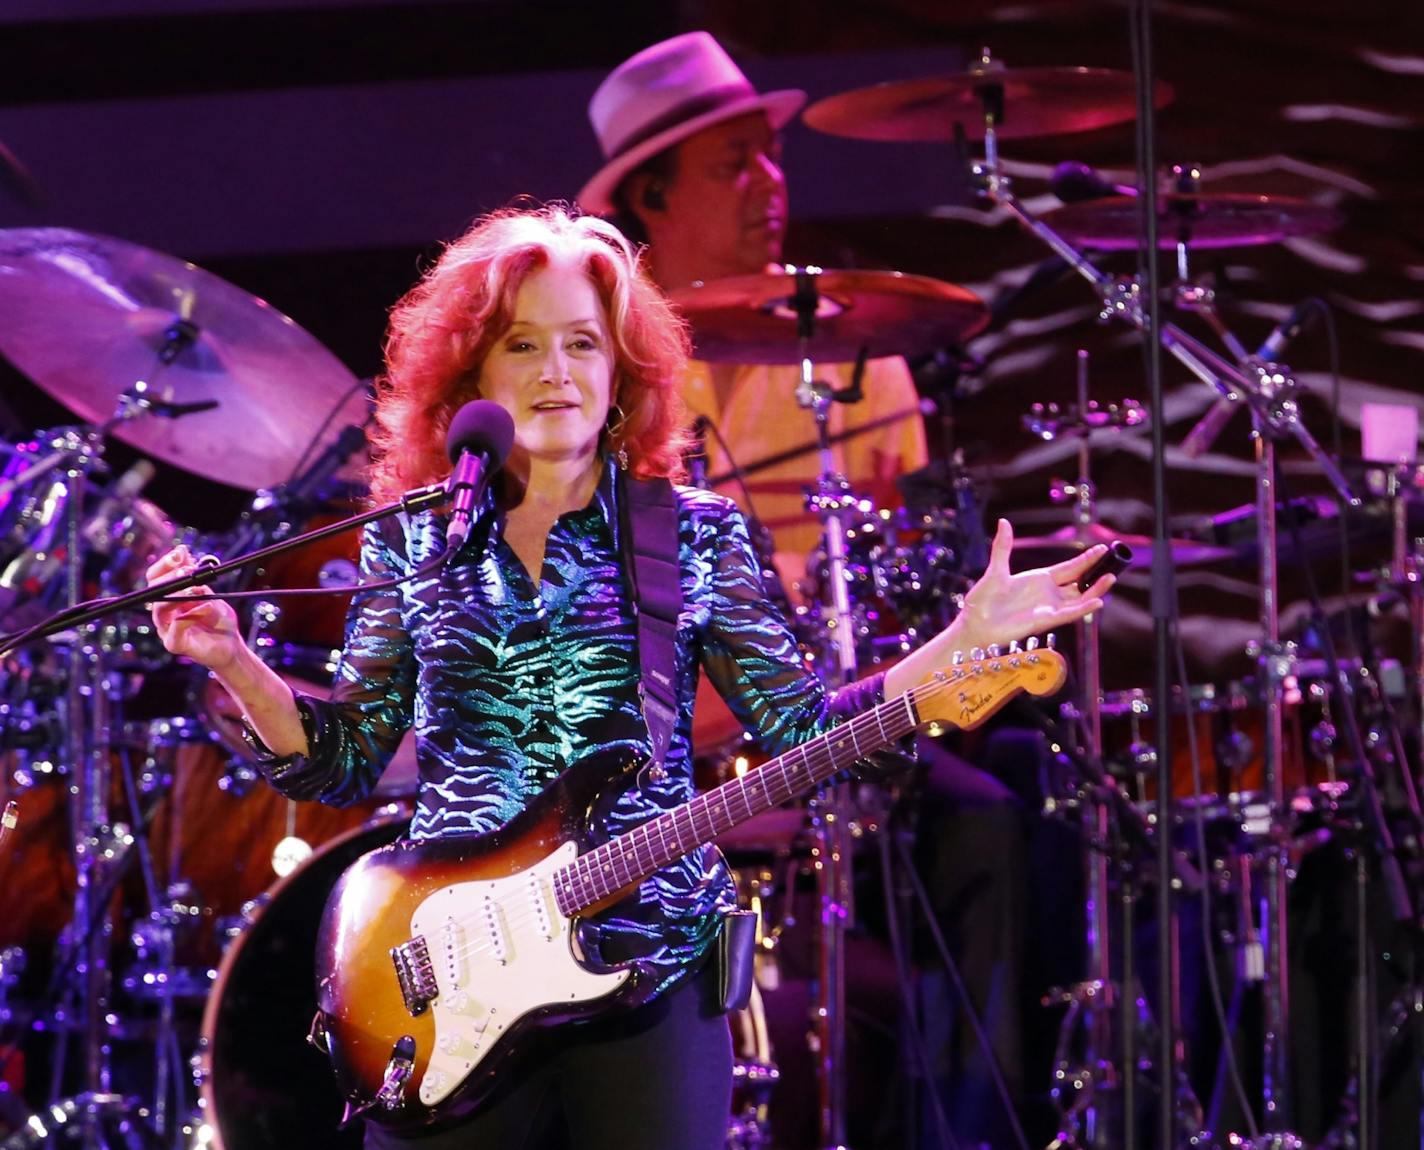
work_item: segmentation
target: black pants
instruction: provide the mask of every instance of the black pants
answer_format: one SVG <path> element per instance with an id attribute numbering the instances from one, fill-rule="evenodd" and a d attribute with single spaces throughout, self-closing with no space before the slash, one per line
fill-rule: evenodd
<path id="1" fill-rule="evenodd" d="M 544 1063 L 526 1072 L 522 1081 L 458 1127 L 429 1137 L 401 1138 L 368 1125 L 364 1144 L 370 1150 L 684 1150 L 720 1150 L 724 1146 L 730 1109 L 732 1055 L 729 1026 L 716 1004 L 716 979 L 710 967 L 637 1011 L 566 1030 Z"/>

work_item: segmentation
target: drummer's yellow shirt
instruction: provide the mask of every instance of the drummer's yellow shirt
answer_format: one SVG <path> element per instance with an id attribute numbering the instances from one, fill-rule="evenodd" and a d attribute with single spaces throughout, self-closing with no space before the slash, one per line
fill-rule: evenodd
<path id="1" fill-rule="evenodd" d="M 714 435 L 707 436 L 708 474 L 714 478 L 727 474 L 734 464 L 748 472 L 745 481 L 754 513 L 773 533 L 783 576 L 798 577 L 807 556 L 820 542 L 820 524 L 805 508 L 804 487 L 816 481 L 820 467 L 814 415 L 795 401 L 800 369 L 797 365 L 755 366 L 714 365 L 692 361 L 683 394 L 692 416 L 704 416 L 715 424 L 734 456 L 730 462 Z M 832 403 L 828 416 L 831 437 L 865 428 L 832 446 L 834 465 L 858 493 L 872 497 L 878 507 L 898 505 L 894 478 L 923 465 L 927 458 L 924 428 L 914 384 L 903 357 L 868 360 L 863 379 L 864 398 L 856 404 Z M 815 376 L 839 390 L 849 385 L 854 369 L 852 364 L 817 365 Z M 733 479 L 713 483 L 714 489 L 744 505 L 743 491 Z M 796 448 L 805 449 L 791 459 L 757 468 L 759 462 Z M 719 404 L 715 373 L 722 374 L 725 405 Z"/>

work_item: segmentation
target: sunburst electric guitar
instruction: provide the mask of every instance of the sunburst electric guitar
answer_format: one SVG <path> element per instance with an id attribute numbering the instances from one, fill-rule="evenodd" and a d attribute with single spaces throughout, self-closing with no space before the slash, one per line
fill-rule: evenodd
<path id="1" fill-rule="evenodd" d="M 1031 644 L 954 663 L 908 692 L 619 836 L 596 842 L 594 806 L 611 785 L 609 771 L 575 766 L 503 829 L 485 836 L 392 844 L 364 856 L 345 873 L 326 904 L 317 944 L 318 1007 L 311 1040 L 331 1057 L 348 1112 L 395 1130 L 435 1129 L 476 1110 L 538 1031 L 590 1018 L 616 1005 L 634 1005 L 648 998 L 654 982 L 639 965 L 598 968 L 583 957 L 576 941 L 579 918 L 615 902 L 656 870 L 749 819 L 823 783 L 851 764 L 928 724 L 967 729 L 980 724 L 1021 690 L 1041 696 L 1057 691 L 1067 674 L 1060 654 Z M 627 764 L 619 774 L 624 786 L 639 764 Z"/>

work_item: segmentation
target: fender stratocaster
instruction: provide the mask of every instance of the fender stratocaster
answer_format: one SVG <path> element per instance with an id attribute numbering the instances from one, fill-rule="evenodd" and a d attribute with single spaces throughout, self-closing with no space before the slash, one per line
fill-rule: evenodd
<path id="1" fill-rule="evenodd" d="M 589 823 L 599 796 L 611 786 L 608 771 L 573 768 L 508 825 L 486 836 L 390 844 L 361 858 L 341 879 L 326 904 L 317 941 L 318 1007 L 311 1040 L 332 1059 L 349 1118 L 358 1114 L 393 1130 L 436 1129 L 477 1109 L 536 1030 L 587 1019 L 614 1005 L 634 1005 L 648 998 L 652 982 L 637 965 L 599 969 L 581 956 L 575 942 L 579 917 L 610 905 L 658 869 L 743 822 L 822 784 L 853 763 L 928 724 L 969 729 L 983 722 L 1020 690 L 1043 696 L 1058 690 L 1067 672 L 1059 653 L 1031 645 L 956 663 L 904 694 L 620 836 L 594 845 Z"/>

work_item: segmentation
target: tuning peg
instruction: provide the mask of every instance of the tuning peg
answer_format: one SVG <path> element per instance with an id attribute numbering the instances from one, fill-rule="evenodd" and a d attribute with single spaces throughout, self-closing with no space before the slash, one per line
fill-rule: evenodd
<path id="1" fill-rule="evenodd" d="M 956 650 L 952 653 L 951 660 L 951 666 L 961 666 L 965 661 L 965 656 L 963 650 Z"/>
<path id="2" fill-rule="evenodd" d="M 1033 651 L 1037 650 L 1039 643 L 1037 636 L 1029 636 L 1025 642 L 1025 651 Z"/>
<path id="3" fill-rule="evenodd" d="M 982 661 L 985 657 L 985 652 L 983 648 L 975 647 L 971 649 L 969 656 L 971 660 L 977 662 Z"/>
<path id="4" fill-rule="evenodd" d="M 1021 650 L 1019 642 L 1016 640 L 1011 640 L 1008 649 L 1009 654 L 1018 654 Z"/>
<path id="5" fill-rule="evenodd" d="M 987 656 L 990 658 L 997 658 L 1003 655 L 1003 648 L 997 644 L 990 644 L 987 649 Z"/>
<path id="6" fill-rule="evenodd" d="M 1056 635 L 1053 633 L 1049 633 L 1045 638 L 1046 645 L 1049 650 L 1056 650 Z"/>

